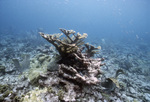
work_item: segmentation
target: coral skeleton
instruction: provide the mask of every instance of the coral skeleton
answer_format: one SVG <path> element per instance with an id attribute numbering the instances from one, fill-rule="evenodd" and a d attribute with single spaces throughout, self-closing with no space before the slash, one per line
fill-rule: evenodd
<path id="1" fill-rule="evenodd" d="M 87 34 L 85 32 L 82 36 L 80 33 L 75 34 L 76 32 L 72 30 L 68 30 L 60 28 L 60 31 L 64 32 L 60 34 L 61 33 L 51 35 L 40 32 L 40 35 L 44 38 L 49 42 L 55 46 L 61 57 L 61 59 L 57 62 L 59 66 L 59 71 L 58 69 L 59 75 L 59 76 L 66 80 L 67 80 L 76 84 L 83 85 L 90 85 L 94 84 L 95 85 L 100 82 L 99 81 L 97 77 L 101 72 L 100 69 L 101 63 L 104 59 L 96 58 L 98 59 L 91 58 L 89 58 L 99 51 L 97 50 L 101 48 L 99 47 L 97 47 L 97 48 L 89 44 L 84 44 L 84 41 L 83 41 L 87 36 Z M 64 38 L 61 37 L 64 33 L 66 37 Z M 84 46 L 86 47 L 83 47 Z"/>

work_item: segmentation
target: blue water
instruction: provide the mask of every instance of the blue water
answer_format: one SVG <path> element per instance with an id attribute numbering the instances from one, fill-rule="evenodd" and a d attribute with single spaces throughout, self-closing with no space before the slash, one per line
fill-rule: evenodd
<path id="1" fill-rule="evenodd" d="M 139 40 L 139 38 L 144 41 L 149 40 L 150 36 L 150 15 L 149 11 L 150 9 L 150 5 L 149 7 L 150 1 L 148 0 L 0 0 L 0 31 L 3 32 L 7 30 L 13 29 L 13 32 L 23 32 L 39 28 L 43 28 L 45 32 L 52 33 L 60 32 L 58 28 L 60 28 L 73 29 L 82 33 L 85 32 L 89 35 L 89 38 L 93 38 L 102 39 L 100 38 L 118 40 L 122 39 L 126 40 L 130 39 L 131 40 Z"/>

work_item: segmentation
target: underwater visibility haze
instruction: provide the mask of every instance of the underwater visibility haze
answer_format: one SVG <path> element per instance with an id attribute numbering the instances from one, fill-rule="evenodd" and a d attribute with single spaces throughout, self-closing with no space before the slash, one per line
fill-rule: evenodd
<path id="1" fill-rule="evenodd" d="M 150 12 L 150 0 L 0 0 L 0 102 L 80 102 L 150 102 Z"/>

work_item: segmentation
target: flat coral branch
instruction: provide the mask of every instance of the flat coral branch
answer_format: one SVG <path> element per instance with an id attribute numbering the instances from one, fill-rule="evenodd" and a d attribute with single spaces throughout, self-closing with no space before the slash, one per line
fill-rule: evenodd
<path id="1" fill-rule="evenodd" d="M 99 52 L 100 51 L 98 50 L 102 48 L 100 46 L 96 47 L 87 43 L 86 45 L 85 43 L 86 51 L 87 55 L 88 53 L 88 57 L 90 57 L 95 56 L 93 55 Z"/>

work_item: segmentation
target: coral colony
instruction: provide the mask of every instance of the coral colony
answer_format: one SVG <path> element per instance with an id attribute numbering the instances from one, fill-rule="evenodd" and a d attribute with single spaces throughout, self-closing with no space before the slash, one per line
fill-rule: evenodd
<path id="1" fill-rule="evenodd" d="M 78 93 L 77 90 L 79 90 L 81 91 L 84 86 L 90 85 L 95 85 L 99 83 L 98 75 L 101 73 L 100 68 L 100 66 L 105 65 L 100 62 L 104 60 L 103 58 L 93 58 L 94 54 L 98 52 L 100 48 L 101 47 L 95 47 L 89 44 L 85 44 L 84 41 L 84 40 L 87 36 L 87 34 L 85 32 L 83 35 L 79 33 L 76 34 L 75 31 L 71 30 L 60 29 L 63 33 L 59 34 L 61 33 L 51 35 L 40 32 L 40 35 L 49 42 L 54 45 L 59 54 L 59 60 L 57 60 L 58 69 L 58 73 L 57 75 L 59 79 L 55 82 L 54 81 L 52 82 L 51 80 L 51 83 L 55 83 L 55 85 L 58 85 L 64 87 L 66 91 L 64 91 L 63 97 L 59 98 L 59 99 L 67 102 L 68 101 L 75 101 Z M 45 84 L 44 87 L 47 83 L 49 81 L 41 81 L 42 85 Z M 66 37 L 61 37 L 64 33 Z M 48 86 L 54 86 L 52 85 L 46 85 Z"/>
<path id="2" fill-rule="evenodd" d="M 67 80 L 81 84 L 86 84 L 90 85 L 93 84 L 97 84 L 99 81 L 97 77 L 97 75 L 101 73 L 100 69 L 101 63 L 102 60 L 105 60 L 102 58 L 96 58 L 98 59 L 91 58 L 100 48 L 101 47 L 97 47 L 97 48 L 89 44 L 84 44 L 84 41 L 83 41 L 87 36 L 87 34 L 85 32 L 82 36 L 80 33 L 75 34 L 75 31 L 71 30 L 60 29 L 66 37 L 67 38 L 61 38 L 62 33 L 60 34 L 56 34 L 50 35 L 40 32 L 40 35 L 44 38 L 49 42 L 55 46 L 61 57 L 62 58 L 58 61 L 59 67 L 59 75 L 65 79 Z"/>

